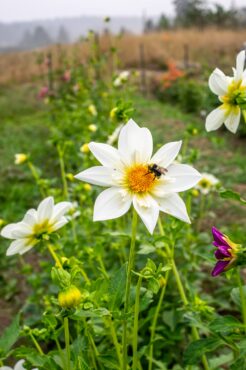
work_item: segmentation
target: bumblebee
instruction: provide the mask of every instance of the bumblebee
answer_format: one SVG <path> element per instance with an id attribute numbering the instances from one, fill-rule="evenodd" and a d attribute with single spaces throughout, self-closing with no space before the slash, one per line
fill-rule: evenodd
<path id="1" fill-rule="evenodd" d="M 169 171 L 165 168 L 157 165 L 157 164 L 153 164 L 148 166 L 148 173 L 146 174 L 150 173 L 154 174 L 155 178 L 160 178 L 162 174 L 163 175 L 164 175 Z"/>

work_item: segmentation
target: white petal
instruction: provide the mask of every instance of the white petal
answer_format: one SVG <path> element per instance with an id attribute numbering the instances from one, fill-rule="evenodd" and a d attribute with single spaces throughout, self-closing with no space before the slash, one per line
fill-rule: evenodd
<path id="1" fill-rule="evenodd" d="M 69 209 L 73 207 L 72 203 L 64 201 L 65 202 L 60 202 L 55 205 L 53 209 L 52 220 L 59 220 Z"/>
<path id="2" fill-rule="evenodd" d="M 8 256 L 16 254 L 21 254 L 25 253 L 25 252 L 33 247 L 28 241 L 28 239 L 19 239 L 12 242 L 7 250 L 6 255 Z"/>
<path id="3" fill-rule="evenodd" d="M 107 189 L 100 193 L 95 202 L 93 220 L 95 221 L 99 221 L 118 218 L 126 213 L 129 209 L 132 201 L 131 196 L 127 193 L 123 193 L 122 189 L 115 187 Z"/>
<path id="4" fill-rule="evenodd" d="M 186 206 L 184 202 L 178 194 L 174 193 L 173 194 L 169 194 L 162 198 L 159 198 L 158 201 L 160 208 L 160 210 L 177 218 L 185 222 L 190 223 L 190 221 L 189 217 L 187 213 Z"/>
<path id="5" fill-rule="evenodd" d="M 52 231 L 55 231 L 59 229 L 64 226 L 64 225 L 68 223 L 68 220 L 64 217 L 63 216 L 60 220 L 55 223 L 52 227 Z"/>
<path id="6" fill-rule="evenodd" d="M 205 125 L 206 129 L 208 132 L 211 131 L 216 130 L 221 127 L 227 116 L 226 110 L 222 108 L 222 104 L 221 106 L 215 109 L 211 112 L 209 114 L 206 118 L 206 122 Z"/>
<path id="7" fill-rule="evenodd" d="M 14 370 L 25 370 L 25 367 L 24 369 L 23 365 L 25 362 L 25 360 L 21 360 L 17 362 L 14 368 Z"/>
<path id="8" fill-rule="evenodd" d="M 7 366 L 2 366 L 0 369 L 1 370 L 13 370 L 13 369 Z"/>
<path id="9" fill-rule="evenodd" d="M 120 158 L 119 153 L 117 149 L 109 145 L 100 143 L 91 142 L 89 145 L 90 150 L 97 159 L 103 166 L 115 168 L 119 164 L 120 160 Z"/>
<path id="10" fill-rule="evenodd" d="M 31 227 L 38 222 L 37 217 L 37 211 L 33 209 L 32 209 L 28 211 L 27 212 L 24 217 L 22 221 L 23 222 Z"/>
<path id="11" fill-rule="evenodd" d="M 14 239 L 25 238 L 31 235 L 32 234 L 32 230 L 30 226 L 27 224 L 23 222 L 19 222 L 15 229 L 12 231 L 12 235 Z"/>
<path id="12" fill-rule="evenodd" d="M 241 111 L 239 107 L 235 107 L 229 114 L 226 119 L 225 121 L 225 125 L 229 131 L 233 132 L 231 133 L 236 133 L 237 130 L 240 122 L 241 115 Z"/>
<path id="13" fill-rule="evenodd" d="M 162 146 L 151 159 L 151 163 L 156 164 L 165 168 L 169 166 L 174 160 L 178 154 L 180 150 L 182 143 L 182 141 L 177 141 L 179 142 L 171 142 Z"/>
<path id="14" fill-rule="evenodd" d="M 245 61 L 245 50 L 244 50 L 240 52 L 239 52 L 236 59 L 236 69 L 235 78 L 236 80 L 240 80 L 242 77 L 244 69 Z"/>
<path id="15" fill-rule="evenodd" d="M 159 213 L 159 207 L 157 202 L 150 195 L 140 196 L 135 195 L 133 199 L 133 204 L 136 211 L 142 220 L 149 232 L 152 234 L 156 225 L 158 219 Z"/>
<path id="16" fill-rule="evenodd" d="M 79 173 L 79 174 L 75 175 L 75 178 L 79 179 L 79 180 L 87 182 L 94 185 L 105 186 L 110 186 L 114 185 L 113 175 L 117 172 L 113 170 L 113 169 L 101 166 L 96 166 L 88 169 Z"/>
<path id="17" fill-rule="evenodd" d="M 37 210 L 37 214 L 38 222 L 39 222 L 50 219 L 52 215 L 54 204 L 54 198 L 52 197 L 47 197 L 40 203 Z"/>
<path id="18" fill-rule="evenodd" d="M 13 224 L 6 225 L 1 231 L 1 236 L 9 239 L 14 239 L 13 235 L 12 237 L 12 232 L 16 229 L 19 223 L 11 223 Z"/>
<path id="19" fill-rule="evenodd" d="M 217 95 L 220 96 L 227 94 L 229 81 L 228 78 L 226 76 L 220 69 L 216 68 L 212 73 L 209 78 L 209 86 L 212 92 Z"/>
<path id="20" fill-rule="evenodd" d="M 201 178 L 201 176 L 199 172 L 191 166 L 183 164 L 175 164 L 168 167 L 168 174 L 167 172 L 168 177 L 172 178 L 174 182 L 169 182 L 165 183 L 165 176 L 161 176 L 163 177 L 158 181 L 161 181 L 163 185 L 163 189 L 166 193 L 173 192 L 171 193 L 181 192 L 187 190 L 191 188 L 197 184 Z"/>
<path id="21" fill-rule="evenodd" d="M 150 132 L 147 128 L 141 128 L 131 119 L 121 130 L 119 137 L 118 143 L 118 147 L 121 158 L 125 164 L 129 165 L 137 163 L 148 163 L 152 155 L 153 147 L 153 143 L 152 136 Z"/>

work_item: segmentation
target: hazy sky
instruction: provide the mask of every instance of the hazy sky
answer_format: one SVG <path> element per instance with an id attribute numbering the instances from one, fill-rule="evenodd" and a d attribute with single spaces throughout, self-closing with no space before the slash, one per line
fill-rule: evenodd
<path id="1" fill-rule="evenodd" d="M 0 0 L 0 20 L 5 22 L 43 19 L 59 17 L 64 17 L 86 15 L 96 15 L 103 16 L 108 15 L 112 16 L 117 15 L 137 15 L 141 16 L 144 12 L 148 15 L 157 15 L 164 11 L 167 14 L 173 14 L 173 8 L 172 4 L 173 0 Z M 228 7 L 233 3 L 238 6 L 246 5 L 246 0 L 209 0 L 208 3 L 216 2 Z"/>

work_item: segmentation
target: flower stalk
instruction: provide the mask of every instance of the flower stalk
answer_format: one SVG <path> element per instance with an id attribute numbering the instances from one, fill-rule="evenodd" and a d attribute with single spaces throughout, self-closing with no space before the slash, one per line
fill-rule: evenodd
<path id="1" fill-rule="evenodd" d="M 149 359 L 148 370 L 152 370 L 153 360 L 153 354 L 154 342 L 156 327 L 159 314 L 163 300 L 165 295 L 167 283 L 169 275 L 169 270 L 167 270 L 165 276 L 165 283 L 162 288 L 161 292 L 156 309 L 154 315 L 153 322 L 151 326 L 150 348 L 149 353 Z"/>
<path id="2" fill-rule="evenodd" d="M 140 276 L 138 280 L 137 286 L 136 289 L 135 308 L 134 309 L 134 319 L 133 338 L 133 363 L 132 370 L 137 370 L 138 362 L 138 330 L 139 314 L 140 304 L 139 306 L 140 300 L 140 294 L 142 282 L 142 277 Z"/>
<path id="3" fill-rule="evenodd" d="M 181 299 L 183 302 L 184 306 L 188 306 L 189 302 L 185 292 L 184 287 L 181 280 L 179 272 L 177 268 L 173 254 L 171 250 L 168 245 L 166 245 L 166 249 L 168 257 L 169 258 L 170 258 L 172 269 L 176 282 L 177 286 Z M 192 326 L 192 336 L 194 340 L 199 340 L 200 338 L 198 331 L 196 327 Z M 207 359 L 205 355 L 204 356 L 203 354 L 202 359 L 203 366 L 205 370 L 209 370 L 209 367 Z M 164 231 L 161 222 L 160 218 L 159 217 L 158 222 L 159 230 L 161 235 L 164 236 Z"/>
<path id="4" fill-rule="evenodd" d="M 64 160 L 64 149 L 63 151 L 59 144 L 57 147 L 57 149 L 59 157 L 60 168 L 62 181 L 63 185 L 63 194 L 66 199 L 68 199 L 68 189 L 66 176 Z"/>
<path id="5" fill-rule="evenodd" d="M 68 317 L 64 317 L 64 326 L 65 344 L 67 360 L 67 369 L 65 370 L 71 370 L 70 363 L 70 357 L 71 359 L 70 350 L 70 341 L 69 326 L 69 322 Z"/>
<path id="6" fill-rule="evenodd" d="M 129 258 L 127 268 L 127 278 L 126 282 L 125 301 L 124 311 L 123 332 L 122 340 L 123 352 L 123 370 L 127 370 L 127 349 L 128 345 L 127 340 L 127 321 L 126 316 L 128 312 L 129 308 L 130 289 L 131 283 L 131 272 L 133 268 L 134 264 L 135 249 L 137 228 L 138 216 L 135 210 L 133 210 L 132 225 L 132 234 L 131 241 Z"/>
<path id="7" fill-rule="evenodd" d="M 58 256 L 55 251 L 53 247 L 49 242 L 47 246 L 49 251 L 57 266 L 57 267 L 62 268 L 62 265 Z"/>
<path id="8" fill-rule="evenodd" d="M 44 356 L 45 355 L 42 349 L 37 341 L 33 335 L 31 331 L 29 333 L 31 339 L 40 355 Z"/>
<path id="9" fill-rule="evenodd" d="M 236 272 L 238 284 L 240 297 L 241 303 L 242 318 L 243 320 L 244 328 L 245 334 L 246 332 L 246 300 L 245 293 L 243 288 L 241 276 L 240 271 L 240 267 L 239 269 L 238 267 Z"/>

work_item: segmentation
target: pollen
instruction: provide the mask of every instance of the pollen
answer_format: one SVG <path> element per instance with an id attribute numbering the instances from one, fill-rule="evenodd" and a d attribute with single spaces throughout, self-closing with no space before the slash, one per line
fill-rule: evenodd
<path id="1" fill-rule="evenodd" d="M 150 172 L 149 171 L 148 166 L 141 165 L 137 165 L 132 167 L 127 171 L 127 177 L 126 179 L 127 185 L 130 191 L 134 193 L 144 193 L 149 192 L 152 188 L 154 184 L 156 179 L 154 174 Z"/>

